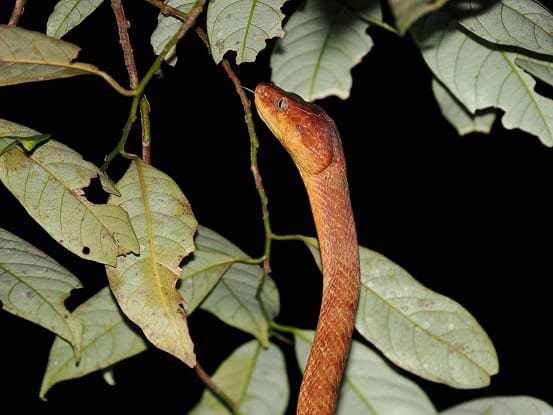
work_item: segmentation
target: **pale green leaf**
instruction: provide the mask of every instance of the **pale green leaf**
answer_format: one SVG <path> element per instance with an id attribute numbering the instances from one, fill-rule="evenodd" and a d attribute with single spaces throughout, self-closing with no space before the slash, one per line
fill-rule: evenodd
<path id="1" fill-rule="evenodd" d="M 262 2 L 255 0 L 217 0 L 209 2 L 208 6 L 206 26 L 212 55 L 215 62 L 219 63 L 223 58 L 224 54 L 229 51 L 236 51 L 236 63 L 253 62 L 260 51 L 266 47 L 266 40 L 284 35 L 281 25 L 284 16 L 280 10 L 285 0 L 266 0 Z"/>
<path id="2" fill-rule="evenodd" d="M 520 67 L 535 77 L 552 86 L 553 86 L 553 61 L 546 61 L 528 57 L 524 56 L 519 56 L 515 59 L 515 63 Z"/>
<path id="3" fill-rule="evenodd" d="M 356 319 L 356 329 L 395 364 L 426 379 L 458 388 L 476 388 L 488 385 L 492 374 L 496 374 L 498 370 L 497 356 L 494 347 L 487 335 L 470 313 L 457 303 L 424 287 L 403 269 L 382 255 L 360 246 L 361 282 L 359 304 Z M 306 243 L 320 268 L 320 258 L 316 238 L 305 238 Z"/>
<path id="4" fill-rule="evenodd" d="M 18 27 L 0 25 L 0 86 L 70 77 L 78 75 L 93 74 L 100 76 L 106 79 L 107 75 L 92 65 L 73 61 L 78 54 L 80 48 L 70 43 L 47 36 L 42 33 L 28 30 Z"/>
<path id="5" fill-rule="evenodd" d="M 382 22 L 383 19 L 382 8 L 380 0 L 346 0 L 342 2 L 344 4 L 362 18 L 370 22 L 377 21 Z"/>
<path id="6" fill-rule="evenodd" d="M 0 228 L 0 304 L 4 310 L 44 327 L 67 340 L 68 350 L 72 357 L 78 359 L 81 350 L 82 332 L 82 324 L 78 317 L 72 314 L 65 308 L 64 301 L 69 297 L 71 290 L 82 287 L 78 279 L 66 269 L 42 252 L 25 241 L 5 230 Z"/>
<path id="7" fill-rule="evenodd" d="M 438 81 L 434 78 L 432 82 L 432 89 L 436 100 L 444 117 L 455 127 L 459 135 L 465 135 L 474 132 L 489 133 L 496 118 L 496 113 L 493 109 L 477 110 L 476 114 L 472 114 Z"/>
<path id="8" fill-rule="evenodd" d="M 267 319 L 273 320 L 279 312 L 279 292 L 273 281 L 264 271 L 260 265 L 241 263 L 237 262 L 232 264 L 200 306 L 200 308 L 210 312 L 226 323 L 230 325 L 253 335 L 266 347 L 269 343 L 269 328 Z M 205 231 L 200 236 L 210 236 L 209 240 L 205 237 L 197 242 L 204 244 L 203 249 L 232 255 L 236 258 L 247 258 L 246 254 L 230 242 L 212 231 L 208 235 Z M 266 316 L 263 312 L 262 306 L 256 297 L 261 281 L 264 280 L 260 297 Z"/>
<path id="9" fill-rule="evenodd" d="M 360 62 L 372 47 L 372 39 L 366 33 L 368 25 L 353 12 L 334 0 L 307 0 L 304 6 L 295 12 L 285 24 L 285 37 L 277 42 L 271 58 L 272 81 L 280 87 L 295 93 L 310 101 L 332 95 L 345 99 L 349 96 L 352 84 L 351 69 Z"/>
<path id="10" fill-rule="evenodd" d="M 391 369 L 382 358 L 366 346 L 356 340 L 352 342 L 341 386 L 336 415 L 364 415 L 368 414 L 381 415 L 433 415 L 437 412 L 429 399 L 418 385 Z M 294 330 L 295 347 L 296 355 L 302 371 L 304 370 L 311 347 L 315 331 L 301 330 Z"/>
<path id="11" fill-rule="evenodd" d="M 405 34 L 412 24 L 418 19 L 426 14 L 438 9 L 444 5 L 449 0 L 388 0 L 388 3 L 395 18 L 396 26 L 401 34 Z"/>
<path id="12" fill-rule="evenodd" d="M 271 343 L 266 349 L 262 348 L 258 342 L 254 340 L 244 344 L 235 350 L 219 367 L 212 377 L 215 384 L 236 404 L 238 412 L 243 415 L 281 415 L 285 413 L 289 397 L 289 389 L 284 358 L 281 351 Z M 231 412 L 207 389 L 197 405 L 188 415 L 227 415 Z"/>
<path id="13" fill-rule="evenodd" d="M 535 80 L 514 64 L 517 54 L 496 48 L 490 44 L 480 43 L 470 36 L 456 23 L 440 12 L 435 12 L 413 26 L 412 32 L 426 62 L 434 74 L 453 95 L 471 112 L 491 107 L 502 109 L 505 113 L 501 119 L 504 127 L 508 129 L 518 128 L 536 136 L 547 146 L 553 146 L 553 101 L 534 92 Z"/>
<path id="14" fill-rule="evenodd" d="M 181 272 L 179 265 L 183 258 L 194 250 L 193 236 L 196 231 L 197 225 L 189 203 L 178 186 L 169 176 L 139 160 L 134 160 L 125 174 L 117 184 L 121 196 L 111 195 L 108 204 L 122 207 L 129 215 L 140 244 L 140 256 L 129 255 L 125 257 L 119 257 L 115 268 L 106 267 L 111 288 L 123 312 L 142 329 L 147 338 L 157 347 L 175 356 L 191 367 L 195 365 L 195 358 L 192 341 L 189 335 L 183 299 L 176 289 L 176 284 Z"/>
<path id="15" fill-rule="evenodd" d="M 460 24 L 472 33 L 492 43 L 521 48 L 537 53 L 553 55 L 553 16 L 550 11 L 536 1 L 530 0 L 502 0 L 484 3 L 478 0 L 465 0 L 452 4 L 450 9 Z"/>
<path id="16" fill-rule="evenodd" d="M 166 16 L 160 13 L 158 17 L 158 24 L 151 37 L 150 42 L 156 55 L 158 55 L 177 32 L 183 23 L 182 21 L 172 16 Z M 166 4 L 186 14 L 196 2 L 193 0 L 168 0 Z M 176 49 L 174 46 L 171 51 L 165 56 L 165 60 L 169 65 L 173 66 L 177 63 Z"/>
<path id="17" fill-rule="evenodd" d="M 111 366 L 101 371 L 102 372 L 102 376 L 104 380 L 108 385 L 113 387 L 116 386 L 116 379 L 115 381 L 113 366 Z"/>
<path id="18" fill-rule="evenodd" d="M 511 397 L 498 397 L 484 398 L 466 402 L 444 411 L 440 412 L 440 415 L 531 415 L 553 415 L 553 407 L 541 400 L 532 397 L 524 396 L 513 396 Z"/>
<path id="19" fill-rule="evenodd" d="M 5 138 L 15 139 L 28 151 L 32 151 L 33 148 L 50 137 L 49 134 L 42 134 L 32 129 L 0 118 L 0 139 Z M 4 144 L 0 149 L 0 156 L 5 150 L 5 145 L 10 143 L 3 140 Z"/>
<path id="20" fill-rule="evenodd" d="M 72 29 L 77 26 L 97 8 L 104 0 L 59 0 L 56 5 L 53 11 L 48 18 L 46 34 L 49 36 L 59 39 Z"/>
<path id="21" fill-rule="evenodd" d="M 115 264 L 117 256 L 139 251 L 139 247 L 127 213 L 119 207 L 102 204 L 93 204 L 86 199 L 83 189 L 89 185 L 91 179 L 103 174 L 96 166 L 83 160 L 82 156 L 60 142 L 51 140 L 36 148 L 30 155 L 18 146 L 12 148 L 0 156 L 0 179 L 6 187 L 19 201 L 29 214 L 34 219 L 55 239 L 67 249 L 83 258 L 106 264 Z"/>
<path id="22" fill-rule="evenodd" d="M 49 389 L 56 384 L 65 380 L 74 379 L 110 366 L 113 364 L 142 352 L 147 348 L 145 340 L 137 334 L 125 319 L 114 300 L 108 287 L 105 287 L 78 307 L 73 314 L 83 322 L 84 327 L 81 360 L 77 363 L 67 342 L 58 337 L 54 341 L 50 351 L 47 367 L 42 382 L 39 397 L 44 398 Z"/>

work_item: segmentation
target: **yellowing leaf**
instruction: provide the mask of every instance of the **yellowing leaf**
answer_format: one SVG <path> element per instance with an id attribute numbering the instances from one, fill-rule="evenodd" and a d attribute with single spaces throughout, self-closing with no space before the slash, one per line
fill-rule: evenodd
<path id="1" fill-rule="evenodd" d="M 287 21 L 285 27 L 286 34 L 283 39 L 277 41 L 271 59 L 272 81 L 279 86 L 296 93 L 310 101 L 333 95 L 346 99 L 349 95 L 352 84 L 351 69 L 362 60 L 372 47 L 372 39 L 365 33 L 369 25 L 346 7 L 335 0 L 307 0 L 303 8 L 298 9 Z"/>
<path id="2" fill-rule="evenodd" d="M 282 353 L 275 345 L 271 344 L 265 349 L 256 341 L 251 341 L 236 349 L 221 365 L 212 377 L 214 382 L 236 405 L 238 413 L 245 415 L 280 415 L 285 413 L 289 397 L 289 390 L 286 372 L 286 366 Z M 229 411 L 210 391 L 206 390 L 197 406 L 188 415 L 228 415 Z"/>
<path id="3" fill-rule="evenodd" d="M 197 225 L 189 203 L 175 182 L 169 176 L 138 160 L 131 162 L 129 169 L 117 184 L 121 196 L 111 196 L 107 203 L 124 208 L 128 212 L 140 244 L 140 256 L 129 255 L 125 257 L 119 257 L 115 268 L 106 267 L 111 288 L 123 312 L 142 329 L 147 338 L 157 347 L 175 356 L 191 367 L 195 365 L 195 358 L 192 341 L 189 335 L 183 299 L 176 289 L 176 284 L 181 272 L 179 265 L 182 259 L 194 250 L 193 238 Z"/>
<path id="4" fill-rule="evenodd" d="M 237 64 L 254 61 L 258 52 L 266 47 L 266 40 L 275 37 L 282 37 L 284 33 L 282 30 L 281 23 L 284 16 L 280 10 L 285 0 L 267 0 L 262 2 L 255 0 L 217 0 L 209 2 L 207 13 L 207 29 L 211 52 L 215 62 L 219 63 L 227 51 L 237 51 L 236 60 Z"/>
<path id="5" fill-rule="evenodd" d="M 83 322 L 84 330 L 83 335 L 81 361 L 76 361 L 67 342 L 58 337 L 53 341 L 48 360 L 48 364 L 42 382 L 39 397 L 44 398 L 49 389 L 56 384 L 65 380 L 77 378 L 107 367 L 144 351 L 147 345 L 144 339 L 138 335 L 125 319 L 114 300 L 108 287 L 105 287 L 78 307 L 73 314 Z"/>
<path id="6" fill-rule="evenodd" d="M 82 287 L 79 280 L 66 269 L 42 252 L 25 241 L 5 230 L 0 228 L 0 305 L 7 311 L 15 315 L 33 322 L 51 331 L 65 339 L 69 353 L 73 359 L 79 359 L 82 337 L 82 322 L 65 308 L 64 301 L 69 297 L 71 290 Z"/>
<path id="7" fill-rule="evenodd" d="M 490 381 L 490 376 L 497 373 L 498 369 L 497 355 L 490 339 L 471 314 L 456 302 L 426 288 L 400 267 L 380 254 L 360 246 L 361 280 L 359 303 L 355 326 L 359 332 L 395 364 L 426 379 L 458 388 L 474 388 L 486 386 Z M 320 260 L 317 241 L 313 238 L 306 238 L 305 241 L 320 267 Z"/>
<path id="8" fill-rule="evenodd" d="M 21 148 L 16 146 L 0 155 L 0 179 L 7 189 L 11 191 L 31 216 L 54 238 L 67 249 L 83 258 L 106 264 L 115 264 L 117 256 L 139 251 L 139 246 L 127 213 L 121 207 L 90 203 L 85 197 L 83 188 L 88 186 L 91 179 L 104 174 L 91 163 L 84 161 L 80 155 L 65 145 L 54 140 L 50 140 L 39 147 L 29 155 Z"/>

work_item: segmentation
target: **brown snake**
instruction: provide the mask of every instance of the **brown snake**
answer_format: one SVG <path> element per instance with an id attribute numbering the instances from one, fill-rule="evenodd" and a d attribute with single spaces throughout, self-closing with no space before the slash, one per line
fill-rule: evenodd
<path id="1" fill-rule="evenodd" d="M 346 173 L 346 166 L 340 137 L 334 121 L 319 107 L 306 101 L 271 84 L 259 83 L 255 91 L 255 105 L 260 116 L 292 157 L 300 173 L 307 191 L 319 240 L 323 273 L 323 288 L 321 308 L 314 340 L 300 388 L 297 411 L 297 415 L 334 415 L 341 380 L 350 345 L 358 299 L 360 276 L 359 253 Z"/>

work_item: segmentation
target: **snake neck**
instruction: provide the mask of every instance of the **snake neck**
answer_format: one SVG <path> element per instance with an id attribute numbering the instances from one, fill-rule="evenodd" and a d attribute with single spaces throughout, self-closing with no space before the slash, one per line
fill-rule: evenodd
<path id="1" fill-rule="evenodd" d="M 321 308 L 315 337 L 304 374 L 299 397 L 297 415 L 330 415 L 334 414 L 337 399 L 353 330 L 358 299 L 360 275 L 359 252 L 343 156 L 339 147 L 338 158 L 322 172 L 316 176 L 304 178 L 312 209 L 320 245 L 323 275 L 323 288 Z"/>

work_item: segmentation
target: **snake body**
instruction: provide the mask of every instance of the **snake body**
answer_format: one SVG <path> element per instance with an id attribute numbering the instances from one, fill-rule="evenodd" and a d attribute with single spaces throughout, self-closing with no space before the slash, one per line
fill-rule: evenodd
<path id="1" fill-rule="evenodd" d="M 346 173 L 346 166 L 340 136 L 333 120 L 319 107 L 305 101 L 300 97 L 267 83 L 259 83 L 255 91 L 255 104 L 261 118 L 289 153 L 298 168 L 308 194 L 320 245 L 323 275 L 323 290 L 319 319 L 312 347 L 302 381 L 298 400 L 297 415 L 329 415 L 334 414 L 344 368 L 350 345 L 358 299 L 360 276 L 359 253 Z"/>

